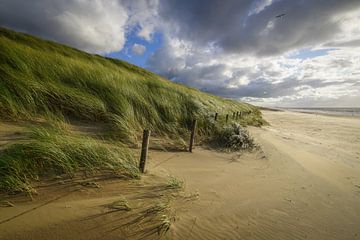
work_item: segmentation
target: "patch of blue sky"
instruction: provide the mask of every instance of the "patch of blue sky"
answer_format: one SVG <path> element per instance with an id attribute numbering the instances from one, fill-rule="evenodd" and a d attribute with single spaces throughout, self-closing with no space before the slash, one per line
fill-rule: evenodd
<path id="1" fill-rule="evenodd" d="M 113 52 L 105 55 L 106 57 L 115 58 L 123 60 L 131 63 L 140 67 L 146 68 L 147 66 L 146 64 L 149 57 L 157 50 L 161 47 L 162 43 L 162 34 L 158 32 L 154 33 L 150 42 L 142 38 L 137 36 L 138 29 L 135 28 L 135 30 L 129 32 L 126 37 L 127 39 L 125 45 L 121 51 Z M 132 48 L 135 44 L 139 44 L 144 45 L 146 49 L 144 53 L 140 55 L 137 55 L 132 52 Z"/>
<path id="2" fill-rule="evenodd" d="M 313 50 L 309 48 L 304 48 L 290 55 L 289 57 L 295 59 L 300 59 L 302 60 L 309 59 L 321 56 L 327 55 L 329 51 L 335 50 L 337 50 L 333 48 L 317 49 Z"/>

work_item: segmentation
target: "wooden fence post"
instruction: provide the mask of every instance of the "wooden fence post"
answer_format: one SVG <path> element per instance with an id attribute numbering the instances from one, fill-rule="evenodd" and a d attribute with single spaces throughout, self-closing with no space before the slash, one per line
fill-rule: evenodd
<path id="1" fill-rule="evenodd" d="M 151 131 L 145 129 L 143 132 L 142 146 L 141 151 L 140 162 L 139 166 L 139 170 L 143 173 L 145 172 L 145 165 L 147 157 L 148 151 L 149 140 Z"/>
<path id="2" fill-rule="evenodd" d="M 238 119 L 239 113 L 237 110 L 236 115 L 236 121 Z"/>
<path id="3" fill-rule="evenodd" d="M 233 112 L 233 119 L 235 119 L 235 112 Z"/>
<path id="4" fill-rule="evenodd" d="M 228 122 L 229 114 L 226 114 L 226 124 Z"/>
<path id="5" fill-rule="evenodd" d="M 215 113 L 215 115 L 214 120 L 217 121 L 218 113 Z"/>
<path id="6" fill-rule="evenodd" d="M 194 119 L 192 124 L 191 133 L 189 148 L 189 152 L 192 152 L 193 147 L 194 143 L 196 128 L 196 123 L 197 123 L 196 119 Z"/>

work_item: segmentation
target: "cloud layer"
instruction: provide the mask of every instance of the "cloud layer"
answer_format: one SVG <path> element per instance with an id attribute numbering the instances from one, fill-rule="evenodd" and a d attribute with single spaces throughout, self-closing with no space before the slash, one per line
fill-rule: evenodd
<path id="1" fill-rule="evenodd" d="M 65 0 L 61 1 L 45 0 L 33 0 L 29 1 L 19 0 L 2 0 L 0 3 L 0 25 L 37 35 L 76 47 L 89 52 L 100 53 L 104 53 L 116 51 L 122 48 L 125 42 L 125 26 L 128 19 L 128 15 L 126 10 L 118 1 L 114 0 L 101 1 L 97 0 Z"/>
<path id="2" fill-rule="evenodd" d="M 148 68 L 177 82 L 186 84 L 221 96 L 244 100 L 263 105 L 298 106 L 332 106 L 351 105 L 360 106 L 360 56 L 360 30 L 358 26 L 360 19 L 360 0 L 228 0 L 224 1 L 212 0 L 137 0 L 66 0 L 62 1 L 42 0 L 25 1 L 17 0 L 0 0 L 0 25 L 27 32 L 58 41 L 93 53 L 106 53 L 121 50 L 128 39 L 129 33 L 135 31 L 137 37 L 151 43 L 156 32 L 164 36 L 162 45 L 147 61 Z M 143 45 L 132 44 L 132 54 L 142 55 L 146 49 Z M 281 18 L 274 17 L 282 13 L 287 14 Z"/>
<path id="3" fill-rule="evenodd" d="M 264 105 L 289 105 L 298 106 L 333 105 L 336 99 L 343 99 L 338 105 L 350 103 L 345 98 L 360 99 L 359 76 L 353 73 L 360 71 L 359 56 L 356 51 L 360 45 L 360 33 L 357 24 L 360 20 L 360 1 L 338 1 L 334 0 L 292 1 L 288 0 L 278 1 L 265 0 L 253 1 L 239 1 L 235 0 L 221 1 L 182 1 L 170 0 L 160 6 L 159 13 L 165 21 L 164 28 L 167 33 L 164 47 L 152 56 L 149 62 L 152 69 L 172 79 L 221 96 L 245 100 Z M 329 49 L 318 56 L 311 56 L 313 49 Z M 287 14 L 282 18 L 274 17 L 282 13 Z M 352 104 L 359 106 L 359 101 Z"/>

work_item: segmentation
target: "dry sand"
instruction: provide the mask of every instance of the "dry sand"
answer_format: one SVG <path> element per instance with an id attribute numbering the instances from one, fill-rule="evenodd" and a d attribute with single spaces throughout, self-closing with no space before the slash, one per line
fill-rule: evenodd
<path id="1" fill-rule="evenodd" d="M 76 240 L 109 239 L 113 240 L 126 239 L 158 239 L 157 232 L 163 222 L 163 215 L 173 216 L 171 205 L 165 205 L 178 194 L 178 190 L 168 188 L 166 179 L 146 174 L 141 181 L 127 181 L 116 179 L 107 179 L 102 177 L 84 181 L 78 180 L 67 183 L 59 184 L 59 180 L 48 185 L 43 184 L 37 188 L 38 195 L 34 195 L 33 202 L 21 196 L 10 199 L 15 207 L 0 207 L 0 240 L 63 240 L 72 239 Z M 177 197 L 180 204 L 188 199 Z M 128 212 L 125 206 L 131 208 Z M 80 182 L 87 183 L 91 184 L 79 184 Z"/>
<path id="2" fill-rule="evenodd" d="M 360 239 L 360 118 L 334 117 L 300 113 L 264 111 L 264 117 L 272 126 L 250 129 L 257 142 L 261 144 L 265 158 L 259 153 L 255 156 L 249 153 L 239 157 L 234 154 L 221 154 L 196 148 L 193 154 L 163 153 L 153 154 L 153 166 L 149 171 L 161 174 L 171 174 L 184 179 L 188 191 L 199 192 L 199 199 L 184 211 L 178 212 L 179 219 L 172 228 L 167 239 L 322 239 Z"/>
<path id="3" fill-rule="evenodd" d="M 141 181 L 149 187 L 133 194 L 134 186 L 113 182 L 102 182 L 103 188 L 77 191 L 5 223 L 0 223 L 0 239 L 100 239 L 125 239 L 125 232 L 108 232 L 124 220 L 119 219 L 124 213 L 89 219 L 85 217 L 106 211 L 99 206 L 112 201 L 123 194 L 134 200 L 156 190 L 160 179 L 172 175 L 184 181 L 186 201 L 182 198 L 175 207 L 176 219 L 164 239 L 316 239 L 360 239 L 360 118 L 334 117 L 300 113 L 264 111 L 264 117 L 272 125 L 261 128 L 250 128 L 251 132 L 264 151 L 253 153 L 222 153 L 196 148 L 193 153 L 150 151 L 147 176 Z M 0 222 L 8 218 L 47 201 L 47 199 L 40 199 L 32 203 L 16 202 L 16 208 L 0 208 Z M 69 192 L 67 189 L 50 194 L 44 192 L 43 196 L 60 196 Z M 159 238 L 153 235 L 152 239 Z"/>

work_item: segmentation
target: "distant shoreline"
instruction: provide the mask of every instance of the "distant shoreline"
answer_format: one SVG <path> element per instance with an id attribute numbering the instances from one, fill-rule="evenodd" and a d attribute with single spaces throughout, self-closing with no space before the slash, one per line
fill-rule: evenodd
<path id="1" fill-rule="evenodd" d="M 311 114 L 315 114 L 328 116 L 345 117 L 360 117 L 360 108 L 276 108 L 264 107 L 260 107 L 260 110 L 271 111 L 285 111 L 302 113 Z"/>
<path id="2" fill-rule="evenodd" d="M 263 107 L 259 107 L 261 106 L 257 107 L 261 110 L 272 111 L 285 111 L 283 109 L 277 108 Z"/>

